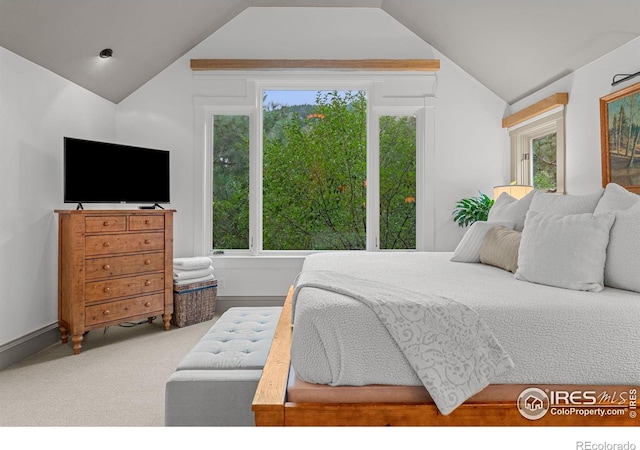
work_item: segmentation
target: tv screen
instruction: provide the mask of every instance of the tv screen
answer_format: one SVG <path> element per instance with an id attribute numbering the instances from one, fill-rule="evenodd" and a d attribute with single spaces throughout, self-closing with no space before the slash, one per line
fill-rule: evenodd
<path id="1" fill-rule="evenodd" d="M 64 203 L 170 203 L 170 168 L 169 151 L 65 137 L 64 142 Z"/>

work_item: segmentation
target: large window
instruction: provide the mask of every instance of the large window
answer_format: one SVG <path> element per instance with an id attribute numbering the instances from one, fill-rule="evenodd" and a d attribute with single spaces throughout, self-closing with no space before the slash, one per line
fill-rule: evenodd
<path id="1" fill-rule="evenodd" d="M 260 78 L 202 77 L 212 89 L 213 96 L 194 97 L 196 123 L 195 144 L 204 150 L 195 160 L 196 184 L 202 186 L 202 194 L 194 197 L 195 212 L 194 245 L 197 252 L 219 251 L 232 256 L 297 256 L 324 250 L 360 250 L 433 249 L 433 173 L 434 147 L 433 136 L 435 99 L 430 95 L 435 87 L 435 77 L 428 75 L 381 75 L 375 78 L 363 78 L 358 74 L 335 74 L 323 75 L 296 74 L 290 78 L 260 74 Z"/>
<path id="2" fill-rule="evenodd" d="M 288 105 L 271 99 L 280 93 L 273 91 L 265 91 L 263 112 L 262 199 L 262 223 L 263 237 L 262 246 L 264 250 L 350 250 L 366 248 L 367 106 L 366 93 L 362 91 L 296 91 L 300 99 Z M 303 99 L 315 96 L 314 100 L 307 104 Z"/>
<path id="3" fill-rule="evenodd" d="M 367 152 L 368 111 L 367 94 L 364 90 L 302 91 L 285 91 L 265 90 L 262 94 L 262 127 L 261 179 L 252 185 L 250 177 L 250 116 L 244 115 L 212 114 L 212 245 L 214 250 L 247 250 L 252 249 L 250 191 L 259 191 L 261 195 L 255 221 L 261 224 L 261 250 L 268 251 L 367 250 L 367 214 L 378 213 L 379 236 L 375 241 L 378 249 L 416 249 L 416 115 L 381 115 L 378 119 L 378 152 Z M 367 190 L 376 188 L 379 205 L 367 208 Z M 378 179 L 371 184 L 367 178 L 370 164 L 378 164 Z"/>

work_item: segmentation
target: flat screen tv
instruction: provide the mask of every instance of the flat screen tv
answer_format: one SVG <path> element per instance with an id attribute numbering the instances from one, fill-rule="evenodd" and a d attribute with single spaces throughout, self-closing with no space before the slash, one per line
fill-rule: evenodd
<path id="1" fill-rule="evenodd" d="M 64 137 L 64 203 L 78 203 L 80 207 L 84 203 L 150 203 L 154 205 L 170 202 L 170 166 L 169 151 Z"/>

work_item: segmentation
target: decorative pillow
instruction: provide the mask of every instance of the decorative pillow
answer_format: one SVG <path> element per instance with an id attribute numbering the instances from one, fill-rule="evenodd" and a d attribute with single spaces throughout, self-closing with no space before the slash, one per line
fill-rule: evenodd
<path id="1" fill-rule="evenodd" d="M 594 215 L 590 213 L 564 215 L 566 216 L 543 214 L 530 211 L 527 215 L 520 245 L 517 270 L 514 275 L 516 279 L 569 289 L 598 292 L 603 289 L 604 270 L 609 233 L 615 218 L 611 213 Z"/>
<path id="2" fill-rule="evenodd" d="M 532 201 L 530 207 L 530 211 L 533 211 L 546 214 L 559 215 L 563 215 L 589 213 L 593 213 L 600 199 L 602 198 L 604 190 L 600 189 L 599 191 L 593 194 L 583 195 L 563 195 L 539 192 Z"/>
<path id="3" fill-rule="evenodd" d="M 514 229 L 520 232 L 523 228 L 526 214 L 537 191 L 533 190 L 522 198 L 518 200 L 506 193 L 502 193 L 495 201 L 494 204 L 489 211 L 488 218 L 488 222 L 506 221 L 515 223 Z"/>
<path id="4" fill-rule="evenodd" d="M 492 228 L 496 226 L 502 226 L 513 229 L 515 223 L 511 222 L 495 222 L 475 221 L 469 228 L 456 248 L 450 261 L 457 262 L 480 262 L 480 248 L 487 232 Z"/>
<path id="5" fill-rule="evenodd" d="M 640 292 L 640 203 L 628 209 L 615 212 L 616 219 L 611 229 L 604 274 L 604 285 L 616 288 Z"/>
<path id="6" fill-rule="evenodd" d="M 498 226 L 492 228 L 487 232 L 482 244 L 480 251 L 480 262 L 484 264 L 495 266 L 514 273 L 517 271 L 518 253 L 522 233 L 502 226 Z"/>
<path id="7" fill-rule="evenodd" d="M 595 214 L 621 210 L 625 210 L 639 203 L 640 203 L 640 196 L 629 191 L 617 184 L 613 183 L 608 183 L 605 189 L 602 197 L 599 201 L 594 211 Z"/>

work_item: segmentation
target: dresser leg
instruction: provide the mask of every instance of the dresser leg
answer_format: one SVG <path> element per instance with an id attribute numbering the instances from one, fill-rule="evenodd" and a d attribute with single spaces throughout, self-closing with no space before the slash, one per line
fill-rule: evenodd
<path id="1" fill-rule="evenodd" d="M 81 344 L 84 336 L 82 334 L 80 335 L 73 335 L 71 339 L 73 344 L 73 349 L 74 355 L 76 355 L 80 354 L 80 353 L 82 346 Z"/>
<path id="2" fill-rule="evenodd" d="M 170 330 L 170 323 L 172 315 L 170 314 L 163 314 L 164 327 L 166 331 Z"/>
<path id="3" fill-rule="evenodd" d="M 66 328 L 61 325 L 59 325 L 59 330 L 61 334 L 61 342 L 62 344 L 66 344 L 68 341 L 68 332 L 69 332 Z"/>

